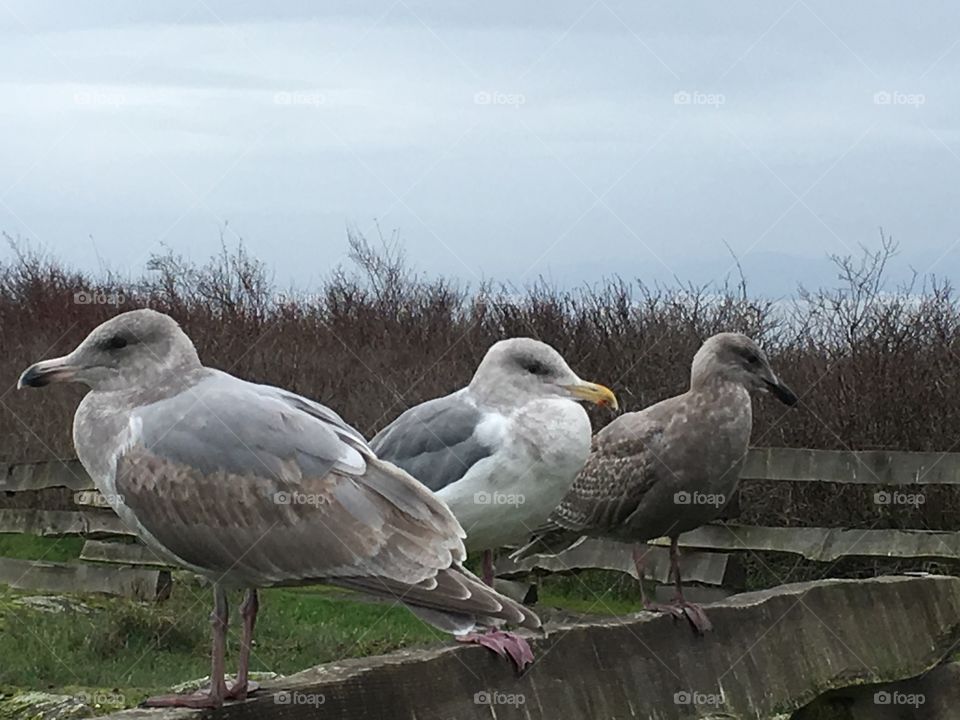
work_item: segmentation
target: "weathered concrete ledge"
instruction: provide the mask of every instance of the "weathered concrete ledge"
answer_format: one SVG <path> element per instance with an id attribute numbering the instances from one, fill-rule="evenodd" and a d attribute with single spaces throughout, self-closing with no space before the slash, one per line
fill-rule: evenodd
<path id="1" fill-rule="evenodd" d="M 203 717 L 227 720 L 322 718 L 352 720 L 471 720 L 476 719 L 585 720 L 721 718 L 738 719 L 786 718 L 825 692 L 847 687 L 892 682 L 920 675 L 938 664 L 960 642 L 960 577 L 929 576 L 825 581 L 787 585 L 766 591 L 737 595 L 708 608 L 715 630 L 702 638 L 667 617 L 644 613 L 596 624 L 556 628 L 532 642 L 538 661 L 523 677 L 516 677 L 509 665 L 478 647 L 454 646 L 320 666 L 279 680 L 256 698 L 203 715 L 182 711 L 133 710 L 110 716 L 116 720 L 168 720 Z"/>
<path id="2" fill-rule="evenodd" d="M 846 720 L 958 720 L 960 716 L 960 662 L 947 662 L 918 677 L 895 683 L 842 689 L 826 695 L 810 706 L 798 712 L 792 720 L 816 720 L 823 717 L 842 717 Z"/>

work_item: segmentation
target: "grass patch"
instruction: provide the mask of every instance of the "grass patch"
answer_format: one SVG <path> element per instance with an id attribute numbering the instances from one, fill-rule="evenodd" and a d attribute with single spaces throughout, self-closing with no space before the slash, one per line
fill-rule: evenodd
<path id="1" fill-rule="evenodd" d="M 131 704 L 148 695 L 209 673 L 210 590 L 183 579 L 175 584 L 173 595 L 163 603 L 155 604 L 100 597 L 72 597 L 77 607 L 60 613 L 44 612 L 18 603 L 29 593 L 0 589 L 0 657 L 17 658 L 16 662 L 0 664 L 0 689 L 48 690 L 54 688 L 108 688 L 120 691 Z M 251 666 L 253 670 L 287 674 L 324 662 L 388 652 L 400 648 L 448 641 L 446 637 L 430 628 L 402 607 L 364 601 L 324 588 L 270 589 L 263 592 Z M 228 669 L 233 669 L 238 649 L 240 624 L 236 611 L 241 597 L 230 596 L 233 604 L 228 652 Z"/>
<path id="2" fill-rule="evenodd" d="M 632 577 L 616 571 L 596 570 L 585 570 L 574 573 L 548 575 L 541 578 L 539 590 L 539 606 L 560 607 L 567 610 L 601 616 L 616 616 L 634 613 L 642 609 L 639 583 Z M 653 585 L 648 585 L 649 593 L 653 594 Z"/>
<path id="3" fill-rule="evenodd" d="M 81 550 L 85 542 L 83 538 L 74 536 L 67 536 L 56 538 L 35 536 L 27 534 L 0 533 L 0 557 L 36 560 L 42 560 L 48 562 L 65 562 L 79 558 Z"/>
<path id="4" fill-rule="evenodd" d="M 209 669 L 211 591 L 190 576 L 177 574 L 170 599 L 158 604 L 100 596 L 68 596 L 64 612 L 48 612 L 22 603 L 31 593 L 0 588 L 0 658 L 17 658 L 16 662 L 0 663 L 0 695 L 13 696 L 30 690 L 63 693 L 106 699 L 102 711 L 108 710 L 118 696 L 129 706 L 149 695 L 167 691 L 171 686 L 208 675 Z M 262 591 L 251 670 L 289 674 L 322 663 L 386 653 L 399 649 L 449 643 L 449 638 L 419 620 L 402 606 L 374 601 L 333 588 L 319 586 L 303 588 L 275 588 Z M 542 578 L 539 607 L 548 615 L 548 607 L 596 616 L 630 614 L 640 609 L 638 587 L 634 580 L 614 572 L 585 571 L 575 575 Z M 231 610 L 227 668 L 234 671 L 241 628 L 237 611 L 241 598 L 237 593 L 230 596 Z M 48 541 L 36 545 L 24 544 L 19 550 L 49 552 Z M 58 559 L 68 559 L 66 547 L 57 546 Z M 0 719 L 5 701 L 0 701 Z"/>

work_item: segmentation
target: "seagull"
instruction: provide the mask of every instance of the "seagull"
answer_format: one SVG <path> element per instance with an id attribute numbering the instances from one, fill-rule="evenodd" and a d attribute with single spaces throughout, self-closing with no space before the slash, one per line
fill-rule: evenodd
<path id="1" fill-rule="evenodd" d="M 493 591 L 464 569 L 464 531 L 446 506 L 405 472 L 377 457 L 360 434 L 326 406 L 282 389 L 249 382 L 201 364 L 193 343 L 171 317 L 146 308 L 118 315 L 99 326 L 69 355 L 36 363 L 21 374 L 18 387 L 40 387 L 59 382 L 78 382 L 90 388 L 77 409 L 73 429 L 74 443 L 81 462 L 101 492 L 117 499 L 116 512 L 144 543 L 166 561 L 210 578 L 213 588 L 211 687 L 196 694 L 162 696 L 145 701 L 148 706 L 219 707 L 226 699 L 243 699 L 255 687 L 248 679 L 250 648 L 259 604 L 257 588 L 326 583 L 400 600 L 438 628 L 460 635 L 501 620 L 533 629 L 541 623 L 531 611 Z M 236 681 L 228 688 L 223 672 L 228 613 L 227 590 L 244 588 L 242 640 Z"/>
<path id="2" fill-rule="evenodd" d="M 408 409 L 373 438 L 370 445 L 379 456 L 401 467 L 434 491 L 450 508 L 467 533 L 466 546 L 469 552 L 483 551 L 483 580 L 490 586 L 493 582 L 493 551 L 497 548 L 523 542 L 541 525 L 566 494 L 589 455 L 592 430 L 589 418 L 579 400 L 618 408 L 617 400 L 610 388 L 581 380 L 552 346 L 530 338 L 518 337 L 499 341 L 490 347 L 467 387 Z"/>
<path id="3" fill-rule="evenodd" d="M 798 402 L 797 396 L 776 376 L 765 353 L 751 338 L 739 333 L 720 333 L 706 340 L 693 359 L 689 391 L 639 411 L 621 415 L 594 436 L 591 455 L 570 491 L 529 543 L 512 555 L 516 560 L 536 552 L 560 552 L 585 537 L 608 538 L 637 544 L 634 555 L 639 577 L 643 578 L 643 554 L 639 545 L 663 536 L 670 537 L 671 574 L 675 581 L 676 597 L 668 607 L 644 603 L 646 607 L 686 617 L 697 632 L 709 631 L 711 624 L 701 608 L 684 600 L 679 562 L 678 535 L 716 519 L 736 489 L 753 427 L 751 393 L 768 392 L 790 407 Z"/>

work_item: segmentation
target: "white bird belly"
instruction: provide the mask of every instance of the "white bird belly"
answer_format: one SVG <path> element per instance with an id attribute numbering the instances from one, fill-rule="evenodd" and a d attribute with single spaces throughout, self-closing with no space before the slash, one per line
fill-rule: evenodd
<path id="1" fill-rule="evenodd" d="M 558 398 L 532 402 L 511 417 L 506 441 L 495 454 L 478 462 L 458 481 L 440 490 L 437 495 L 447 503 L 467 534 L 465 543 L 469 552 L 485 550 L 523 542 L 545 521 L 567 492 L 586 461 L 590 448 L 591 426 L 585 410 L 575 402 Z"/>

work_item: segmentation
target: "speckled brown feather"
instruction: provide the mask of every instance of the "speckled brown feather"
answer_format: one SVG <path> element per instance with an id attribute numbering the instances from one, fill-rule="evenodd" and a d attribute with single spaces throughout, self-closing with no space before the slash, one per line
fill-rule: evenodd
<path id="1" fill-rule="evenodd" d="M 707 341 L 693 362 L 691 390 L 637 412 L 624 414 L 594 436 L 591 454 L 570 491 L 529 543 L 512 555 L 519 559 L 535 552 L 558 552 L 583 536 L 611 538 L 629 542 L 643 542 L 662 536 L 673 536 L 699 526 L 719 516 L 736 489 L 752 430 L 751 388 L 775 387 L 778 398 L 795 403 L 796 397 L 776 378 L 759 348 L 744 336 L 726 332 Z M 715 503 L 680 502 L 677 497 L 694 497 L 714 497 Z"/>

